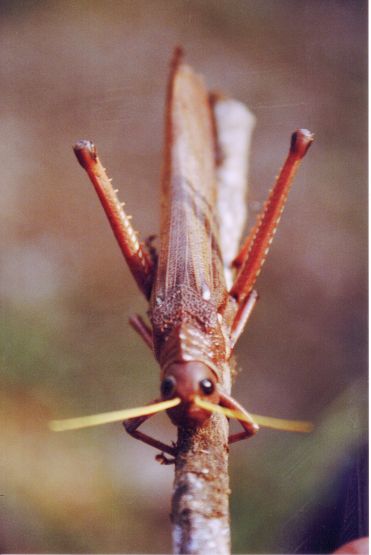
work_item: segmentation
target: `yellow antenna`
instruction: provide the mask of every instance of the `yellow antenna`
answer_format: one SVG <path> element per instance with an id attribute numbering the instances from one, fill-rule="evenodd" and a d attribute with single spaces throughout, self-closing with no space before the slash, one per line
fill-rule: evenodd
<path id="1" fill-rule="evenodd" d="M 252 414 L 253 419 L 261 426 L 284 431 L 293 432 L 305 433 L 309 433 L 313 431 L 314 427 L 313 423 L 309 421 L 291 420 L 272 417 L 260 416 L 261 415 Z"/>
<path id="2" fill-rule="evenodd" d="M 129 419 L 142 416 L 149 415 L 175 407 L 182 401 L 178 397 L 173 399 L 156 403 L 142 407 L 121 410 L 104 413 L 61 420 L 53 420 L 49 422 L 49 428 L 53 431 L 60 431 L 75 430 Z"/>
<path id="3" fill-rule="evenodd" d="M 211 412 L 222 414 L 229 418 L 233 418 L 251 423 L 256 423 L 261 426 L 284 431 L 295 432 L 308 433 L 313 430 L 313 423 L 306 421 L 298 421 L 269 417 L 261 416 L 254 414 L 244 413 L 240 411 L 223 407 L 196 397 L 195 398 L 195 402 L 199 407 L 210 411 Z"/>
<path id="4" fill-rule="evenodd" d="M 203 408 L 211 412 L 221 414 L 229 418 L 233 418 L 245 421 L 249 423 L 255 423 L 252 414 L 250 418 L 249 417 L 250 415 L 245 414 L 240 411 L 220 406 L 200 398 L 196 396 L 194 400 L 196 404 L 201 408 Z"/>

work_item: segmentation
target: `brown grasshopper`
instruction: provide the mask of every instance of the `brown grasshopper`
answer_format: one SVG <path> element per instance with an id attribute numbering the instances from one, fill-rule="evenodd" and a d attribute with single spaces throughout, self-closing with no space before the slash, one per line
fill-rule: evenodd
<path id="1" fill-rule="evenodd" d="M 80 140 L 74 148 L 78 160 L 87 173 L 100 199 L 116 238 L 138 287 L 149 302 L 150 326 L 137 314 L 129 321 L 153 352 L 161 368 L 161 396 L 148 406 L 88 417 L 52 422 L 52 428 L 57 430 L 78 428 L 116 420 L 124 420 L 125 429 L 134 437 L 174 457 L 177 449 L 139 431 L 139 426 L 153 414 L 165 409 L 176 427 L 201 427 L 214 411 L 239 420 L 244 430 L 229 437 L 229 443 L 254 435 L 258 429 L 259 418 L 254 419 L 223 387 L 223 376 L 230 362 L 234 347 L 257 301 L 257 294 L 254 287 L 280 219 L 295 172 L 313 140 L 312 134 L 306 130 L 298 130 L 292 135 L 290 149 L 284 165 L 257 221 L 228 271 L 235 271 L 232 287 L 227 288 L 219 235 L 220 216 L 217 207 L 217 134 L 214 111 L 215 97 L 210 96 L 201 78 L 183 63 L 181 52 L 177 50 L 173 59 L 167 93 L 164 164 L 162 179 L 160 246 L 158 256 L 153 256 L 153 249 L 140 243 L 130 221 L 99 159 L 94 145 L 90 141 Z M 281 421 L 279 427 L 291 430 L 308 430 L 306 423 Z"/>

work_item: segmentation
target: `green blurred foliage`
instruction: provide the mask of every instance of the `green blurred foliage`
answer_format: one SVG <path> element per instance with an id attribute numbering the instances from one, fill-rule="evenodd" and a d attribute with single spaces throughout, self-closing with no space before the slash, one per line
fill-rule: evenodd
<path id="1" fill-rule="evenodd" d="M 237 350 L 239 367 L 238 398 L 253 413 L 313 420 L 317 429 L 310 437 L 263 431 L 252 440 L 231 448 L 231 496 L 233 551 L 239 553 L 280 553 L 291 549 L 293 532 L 302 528 L 322 497 L 332 500 L 336 476 L 352 454 L 366 441 L 366 349 L 367 59 L 367 2 L 272 0 L 132 1 L 26 1 L 0 2 L 1 146 L 2 176 L 0 252 L 1 344 L 0 407 L 1 414 L 0 551 L 17 553 L 76 552 L 167 553 L 171 548 L 169 519 L 172 469 L 155 464 L 153 450 L 126 437 L 119 425 L 54 436 L 45 426 L 49 419 L 141 405 L 157 395 L 158 369 L 150 354 L 127 324 L 128 315 L 147 310 L 130 276 L 88 181 L 75 160 L 70 146 L 81 137 L 93 138 L 143 237 L 158 230 L 163 111 L 169 59 L 174 45 L 183 44 L 189 62 L 204 75 L 209 85 L 245 102 L 258 118 L 251 155 L 249 204 L 262 203 L 287 150 L 289 133 L 297 127 L 309 127 L 317 137 L 295 183 L 280 229 L 258 285 L 261 300 Z M 161 415 L 148 426 L 158 436 L 173 438 L 175 431 Z"/>

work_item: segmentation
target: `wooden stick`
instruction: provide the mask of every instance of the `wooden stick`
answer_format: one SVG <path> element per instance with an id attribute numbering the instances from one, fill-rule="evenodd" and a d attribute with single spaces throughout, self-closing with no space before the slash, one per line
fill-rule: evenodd
<path id="1" fill-rule="evenodd" d="M 211 554 L 226 555 L 230 553 L 229 497 L 228 452 L 228 425 L 225 416 L 213 415 L 207 423 L 195 431 L 178 428 L 178 453 L 176 458 L 174 488 L 172 503 L 173 547 L 174 553 L 181 554 Z"/>

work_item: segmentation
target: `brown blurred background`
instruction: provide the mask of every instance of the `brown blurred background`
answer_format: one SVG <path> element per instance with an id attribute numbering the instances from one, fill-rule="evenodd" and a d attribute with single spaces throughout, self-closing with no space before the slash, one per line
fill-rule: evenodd
<path id="1" fill-rule="evenodd" d="M 367 149 L 367 2 L 266 0 L 0 1 L 1 143 L 1 311 L 0 552 L 166 553 L 171 550 L 169 514 L 173 471 L 154 462 L 154 451 L 125 435 L 120 424 L 56 435 L 46 429 L 47 420 L 141 405 L 156 396 L 159 371 L 150 353 L 127 324 L 129 314 L 147 309 L 126 267 L 93 190 L 74 157 L 71 146 L 79 138 L 93 139 L 143 238 L 158 230 L 164 100 L 169 60 L 176 43 L 184 46 L 188 61 L 204 75 L 210 87 L 221 90 L 246 103 L 258 118 L 252 146 L 249 196 L 250 224 L 254 221 L 254 208 L 264 200 L 287 151 L 290 133 L 297 127 L 308 127 L 317 137 L 297 178 L 276 239 L 258 285 L 261 300 L 236 351 L 241 372 L 234 393 L 249 410 L 258 414 L 314 420 L 316 431 L 309 436 L 262 430 L 256 438 L 231 448 L 231 496 L 233 552 L 240 553 L 328 552 L 344 541 L 365 532 L 366 373 Z M 147 427 L 159 436 L 173 438 L 176 430 L 160 415 Z"/>

